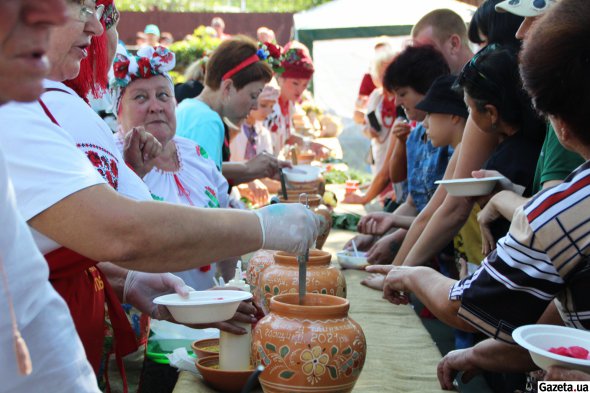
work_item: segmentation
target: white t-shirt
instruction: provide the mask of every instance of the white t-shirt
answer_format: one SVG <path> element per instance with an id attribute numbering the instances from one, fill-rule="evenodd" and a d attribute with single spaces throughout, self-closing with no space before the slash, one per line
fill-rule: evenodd
<path id="1" fill-rule="evenodd" d="M 75 92 L 62 83 L 47 80 L 43 83 L 46 89 L 59 89 L 68 92 L 56 91 L 47 91 L 42 96 L 43 101 L 62 128 L 72 136 L 78 148 L 85 153 L 97 170 L 110 185 L 121 194 L 135 200 L 152 200 L 149 190 L 145 184 L 125 163 L 122 155 L 115 143 L 111 129 Z"/>
<path id="2" fill-rule="evenodd" d="M 216 166 L 213 160 L 209 158 L 206 150 L 187 138 L 175 136 L 171 142 L 176 144 L 180 168 L 177 172 L 166 172 L 155 168 L 145 175 L 143 179 L 151 191 L 154 199 L 161 200 L 171 203 L 206 208 L 227 208 L 229 202 L 228 183 Z M 184 280 L 186 284 L 197 290 L 203 290 L 211 288 L 214 284 L 213 279 L 216 271 L 214 263 L 208 271 L 203 271 L 197 268 L 174 273 Z M 114 136 L 118 147 L 122 152 L 124 144 L 122 136 L 119 132 Z"/>
<path id="3" fill-rule="evenodd" d="M 0 133 L 0 145 L 5 153 L 7 167 L 13 181 L 17 198 L 18 209 L 26 222 L 68 196 L 88 187 L 106 183 L 91 164 L 86 156 L 78 149 L 71 135 L 61 128 L 52 123 L 38 103 L 11 103 L 0 107 L 0 124 L 11 125 Z M 32 229 L 33 237 L 41 252 L 45 254 L 60 247 L 58 243 Z"/>
<path id="4" fill-rule="evenodd" d="M 30 352 L 33 370 L 31 375 L 25 377 L 18 375 L 18 368 L 13 348 L 11 321 L 3 280 L 0 281 L 0 392 L 94 392 L 98 393 L 97 382 L 91 367 L 87 361 L 83 347 L 77 335 L 68 309 L 64 301 L 55 291 L 48 281 L 49 272 L 47 264 L 36 246 L 25 222 L 17 210 L 14 189 L 8 178 L 4 157 L 0 150 L 0 254 L 8 280 L 9 289 L 14 306 L 18 326 Z M 26 135 L 31 129 L 22 129 L 12 124 L 10 128 Z M 0 136 L 9 131 L 7 128 L 0 131 Z M 7 148 L 1 140 L 0 146 Z"/>
<path id="5" fill-rule="evenodd" d="M 265 152 L 273 154 L 273 146 L 271 136 L 269 130 L 264 126 L 263 122 L 255 122 L 254 127 L 257 133 L 255 138 L 256 148 L 256 153 L 259 154 Z M 241 126 L 241 132 L 234 137 L 230 143 L 231 159 L 232 162 L 239 162 L 246 161 L 245 157 L 248 140 L 244 129 L 245 123 Z"/>

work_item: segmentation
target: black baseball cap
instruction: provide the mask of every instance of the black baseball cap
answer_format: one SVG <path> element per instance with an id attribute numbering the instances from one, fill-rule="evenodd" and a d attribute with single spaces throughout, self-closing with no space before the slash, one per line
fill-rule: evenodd
<path id="1" fill-rule="evenodd" d="M 456 80 L 456 75 L 446 75 L 438 78 L 433 83 L 423 99 L 416 106 L 416 108 L 428 113 L 434 113 L 456 115 L 465 118 L 469 117 L 466 105 L 460 93 L 453 88 Z"/>

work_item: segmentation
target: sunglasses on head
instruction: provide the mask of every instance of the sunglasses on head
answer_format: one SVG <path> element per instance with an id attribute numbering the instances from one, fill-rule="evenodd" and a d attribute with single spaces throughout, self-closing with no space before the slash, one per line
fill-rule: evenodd
<path id="1" fill-rule="evenodd" d="M 484 90 L 493 91 L 501 95 L 502 89 L 491 78 L 487 76 L 479 66 L 482 55 L 490 53 L 502 47 L 497 44 L 490 44 L 475 54 L 469 62 L 465 64 L 455 83 L 455 87 L 463 87 L 468 84 L 476 86 Z"/>

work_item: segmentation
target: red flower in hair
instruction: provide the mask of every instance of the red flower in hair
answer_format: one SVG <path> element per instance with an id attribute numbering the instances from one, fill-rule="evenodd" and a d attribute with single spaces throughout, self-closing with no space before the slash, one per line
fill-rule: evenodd
<path id="1" fill-rule="evenodd" d="M 269 42 L 265 42 L 264 44 L 267 48 L 270 56 L 274 58 L 280 58 L 281 54 L 281 48 L 274 44 Z"/>
<path id="2" fill-rule="evenodd" d="M 151 64 L 149 59 L 145 57 L 140 57 L 142 58 L 138 58 L 137 62 L 138 66 L 138 72 L 142 79 L 143 78 L 148 78 L 151 74 Z"/>
<path id="3" fill-rule="evenodd" d="M 117 58 L 116 58 L 113 66 L 114 74 L 117 79 L 123 79 L 127 76 L 130 62 L 127 58 L 123 57 L 124 56 L 117 55 Z"/>

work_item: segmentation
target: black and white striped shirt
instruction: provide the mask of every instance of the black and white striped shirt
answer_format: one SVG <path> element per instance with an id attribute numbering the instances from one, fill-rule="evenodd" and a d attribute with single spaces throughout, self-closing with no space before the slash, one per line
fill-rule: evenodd
<path id="1" fill-rule="evenodd" d="M 487 256 L 478 270 L 472 275 L 458 282 L 451 289 L 448 297 L 452 300 L 461 300 L 461 305 L 458 315 L 487 335 L 512 344 L 511 332 L 518 326 L 536 323 L 550 302 L 556 298 L 560 313 L 566 325 L 583 329 L 590 329 L 590 268 L 588 263 L 590 251 L 590 160 L 571 174 L 562 184 L 544 191 L 523 207 L 516 211 L 508 234 L 497 242 L 497 249 Z"/>

